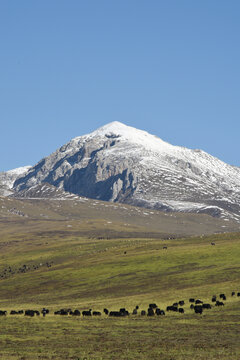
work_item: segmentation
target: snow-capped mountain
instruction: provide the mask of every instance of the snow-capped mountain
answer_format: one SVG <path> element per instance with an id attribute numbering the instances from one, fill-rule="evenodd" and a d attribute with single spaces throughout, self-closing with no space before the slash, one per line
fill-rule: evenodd
<path id="1" fill-rule="evenodd" d="M 23 166 L 25 167 L 20 167 L 15 169 L 4 172 L 0 172 L 0 195 L 5 196 L 7 196 L 13 193 L 12 188 L 14 183 L 18 177 L 22 176 L 27 173 L 27 171 L 32 167 L 30 166 Z"/>
<path id="2" fill-rule="evenodd" d="M 227 164 L 201 150 L 194 150 L 172 145 L 144 131 L 130 127 L 118 122 L 112 122 L 87 135 L 76 137 L 49 156 L 43 159 L 25 174 L 17 178 L 14 184 L 14 190 L 20 191 L 45 182 L 77 195 L 113 202 L 124 202 L 130 204 L 169 211 L 202 212 L 225 218 L 240 219 L 240 168 L 234 167 Z"/>

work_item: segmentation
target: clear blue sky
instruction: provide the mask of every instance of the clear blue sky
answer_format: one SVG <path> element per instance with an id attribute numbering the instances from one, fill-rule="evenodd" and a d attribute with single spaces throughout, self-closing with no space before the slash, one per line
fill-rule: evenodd
<path id="1" fill-rule="evenodd" d="M 74 137 L 87 133 L 109 122 L 116 120 L 152 133 L 173 144 L 202 149 L 233 165 L 240 166 L 239 150 L 240 142 L 240 0 L 61 0 L 0 0 L 0 149 L 1 153 L 0 172 L 24 165 L 32 165 Z"/>

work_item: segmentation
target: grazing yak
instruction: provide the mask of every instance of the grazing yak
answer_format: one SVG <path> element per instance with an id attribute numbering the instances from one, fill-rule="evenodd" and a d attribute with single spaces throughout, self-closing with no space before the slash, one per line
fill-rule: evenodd
<path id="1" fill-rule="evenodd" d="M 81 314 L 79 310 L 77 309 L 75 309 L 72 313 L 73 316 L 80 316 Z"/>
<path id="2" fill-rule="evenodd" d="M 161 315 L 159 316 L 165 315 L 165 314 L 164 310 L 160 310 L 159 308 L 156 308 L 155 312 L 157 316 L 158 314 L 158 316 Z"/>
<path id="3" fill-rule="evenodd" d="M 25 310 L 25 316 L 29 316 L 32 317 L 36 314 L 38 317 L 40 314 L 40 312 L 36 310 Z"/>
<path id="4" fill-rule="evenodd" d="M 150 308 L 149 306 L 147 316 L 154 316 L 154 310 L 151 306 Z"/>
<path id="5" fill-rule="evenodd" d="M 219 297 L 221 298 L 219 299 L 226 300 L 226 295 L 222 293 L 222 295 L 221 293 Z"/>
<path id="6" fill-rule="evenodd" d="M 67 315 L 73 310 L 69 309 L 61 309 L 59 310 L 54 312 L 54 315 Z"/>
<path id="7" fill-rule="evenodd" d="M 110 317 L 121 317 L 128 316 L 129 314 L 129 312 L 124 308 L 122 308 L 118 311 L 110 311 L 109 314 Z"/>
<path id="8" fill-rule="evenodd" d="M 122 308 L 118 311 L 124 315 L 122 316 L 128 316 L 129 314 L 129 312 L 124 308 Z"/>
<path id="9" fill-rule="evenodd" d="M 95 316 L 101 316 L 101 312 L 97 311 L 93 311 L 92 315 Z"/>
<path id="10" fill-rule="evenodd" d="M 202 305 L 195 305 L 194 308 L 195 313 L 198 314 L 202 314 L 203 309 Z"/>
<path id="11" fill-rule="evenodd" d="M 203 303 L 202 306 L 203 309 L 210 309 L 213 307 L 211 305 L 207 303 Z"/>
<path id="12" fill-rule="evenodd" d="M 149 304 L 149 308 L 156 309 L 157 307 L 158 306 L 154 303 L 150 303 L 152 304 Z"/>
<path id="13" fill-rule="evenodd" d="M 224 303 L 220 301 L 217 300 L 215 304 L 215 306 L 224 306 Z"/>
<path id="14" fill-rule="evenodd" d="M 160 315 L 160 309 L 158 308 L 157 307 L 155 311 L 156 315 Z"/>
<path id="15" fill-rule="evenodd" d="M 22 310 L 17 310 L 19 311 L 13 310 L 11 310 L 10 313 L 10 315 L 20 315 L 24 313 L 24 311 Z"/>
<path id="16" fill-rule="evenodd" d="M 109 314 L 110 317 L 119 317 L 123 316 L 121 312 L 117 311 L 110 311 Z"/>
<path id="17" fill-rule="evenodd" d="M 82 315 L 85 316 L 92 316 L 92 312 L 91 314 L 92 309 L 87 310 L 83 311 L 82 310 Z"/>

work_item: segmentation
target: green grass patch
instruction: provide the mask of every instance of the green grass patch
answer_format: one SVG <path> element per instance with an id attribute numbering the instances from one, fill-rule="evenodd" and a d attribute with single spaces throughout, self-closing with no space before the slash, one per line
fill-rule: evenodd
<path id="1" fill-rule="evenodd" d="M 240 332 L 240 298 L 230 296 L 232 291 L 240 291 L 240 235 L 236 233 L 168 240 L 159 238 L 110 238 L 98 239 L 91 236 L 77 236 L 77 229 L 60 232 L 51 224 L 46 228 L 37 229 L 33 226 L 14 236 L 14 228 L 4 231 L 1 237 L 0 270 L 0 309 L 39 309 L 44 306 L 48 306 L 51 312 L 46 318 L 36 317 L 30 319 L 23 316 L 8 316 L 0 318 L 0 359 L 164 359 L 168 360 L 193 359 L 224 359 L 235 360 L 240 358 L 239 336 Z M 77 308 L 82 311 L 90 308 L 101 311 L 105 307 L 114 310 L 125 307 L 131 311 L 136 305 L 146 310 L 149 303 L 156 302 L 162 310 L 174 302 L 182 299 L 186 302 L 184 315 L 169 313 L 164 317 L 147 318 L 138 316 L 121 319 L 113 319 L 103 316 L 98 319 L 89 319 L 53 316 L 52 312 L 62 307 Z M 190 311 L 188 301 L 189 297 L 197 297 L 210 302 L 212 294 L 219 294 L 225 292 L 228 299 L 224 308 L 215 308 L 199 316 Z M 18 271 L 25 266 L 27 271 Z M 212 247 L 211 242 L 217 244 Z"/>

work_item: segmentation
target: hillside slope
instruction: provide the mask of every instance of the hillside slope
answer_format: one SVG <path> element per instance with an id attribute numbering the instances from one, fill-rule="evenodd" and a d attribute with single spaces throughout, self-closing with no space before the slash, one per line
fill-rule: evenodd
<path id="1" fill-rule="evenodd" d="M 54 195 L 51 193 L 47 193 L 55 198 L 26 198 L 0 197 L 0 228 L 2 236 L 9 228 L 13 235 L 27 230 L 36 229 L 59 233 L 63 232 L 76 231 L 78 236 L 85 235 L 90 237 L 103 238 L 111 237 L 116 238 L 133 237 L 162 238 L 230 232 L 240 231 L 240 224 L 231 220 L 227 221 L 204 214 L 180 213 L 166 213 L 161 211 L 131 206 L 126 204 L 105 202 L 101 201 L 73 196 L 68 195 L 68 198 L 62 197 L 63 192 L 61 191 Z M 42 185 L 42 191 L 44 195 L 45 185 Z"/>

